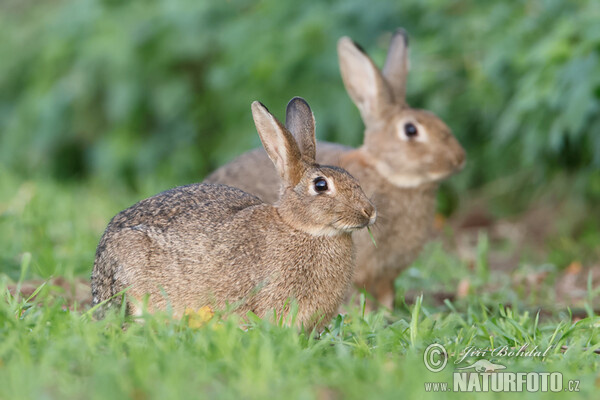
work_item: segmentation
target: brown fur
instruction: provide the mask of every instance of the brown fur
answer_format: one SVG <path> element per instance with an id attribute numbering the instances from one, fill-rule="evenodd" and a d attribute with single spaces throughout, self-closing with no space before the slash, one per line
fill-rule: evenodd
<path id="1" fill-rule="evenodd" d="M 341 38 L 338 44 L 341 71 L 346 89 L 357 106 L 365 123 L 364 145 L 357 149 L 329 143 L 319 142 L 317 148 L 317 162 L 337 165 L 347 170 L 357 178 L 365 192 L 377 206 L 379 217 L 373 229 L 377 249 L 366 231 L 353 236 L 357 249 L 357 268 L 354 280 L 355 287 L 367 289 L 383 306 L 392 307 L 395 298 L 393 281 L 403 269 L 413 262 L 428 239 L 436 207 L 436 193 L 439 182 L 461 169 L 466 161 L 464 151 L 447 126 L 430 111 L 409 108 L 404 98 L 406 79 L 408 69 L 407 42 L 404 31 L 400 30 L 393 36 L 383 74 L 375 65 L 349 38 Z M 244 154 L 232 162 L 215 171 L 204 181 L 231 184 L 270 202 L 276 195 L 275 174 L 263 151 L 257 149 Z M 412 139 L 402 135 L 405 123 L 411 123 L 417 126 L 420 136 Z"/>
<path id="2" fill-rule="evenodd" d="M 205 183 L 174 188 L 142 201 L 116 215 L 109 224 L 98 246 L 92 277 L 93 303 L 98 304 L 127 288 L 128 312 L 138 314 L 146 297 L 150 311 L 171 308 L 176 316 L 182 315 L 186 308 L 198 309 L 205 306 L 221 310 L 232 304 L 241 315 L 251 311 L 263 318 L 272 309 L 280 315 L 289 311 L 284 306 L 290 299 L 298 303 L 297 324 L 310 329 L 326 324 L 336 312 L 351 284 L 354 265 L 352 231 L 374 223 L 376 211 L 353 177 L 340 168 L 321 166 L 308 154 L 302 154 L 294 138 L 263 106 L 255 102 L 252 108 L 257 130 L 282 179 L 281 197 L 276 205 L 266 204 L 256 197 L 233 187 Z M 296 98 L 288 106 L 288 112 L 304 123 L 313 116 L 304 100 Z M 316 177 L 326 177 L 336 192 L 317 193 L 312 190 Z M 310 122 L 302 140 L 314 146 L 314 121 Z"/>

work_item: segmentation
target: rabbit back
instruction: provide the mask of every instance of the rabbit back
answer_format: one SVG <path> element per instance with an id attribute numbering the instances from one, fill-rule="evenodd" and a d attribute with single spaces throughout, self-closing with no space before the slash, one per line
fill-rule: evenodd
<path id="1" fill-rule="evenodd" d="M 204 248 L 211 238 L 217 239 L 223 221 L 250 207 L 261 205 L 261 201 L 256 197 L 237 189 L 221 185 L 194 184 L 171 189 L 141 201 L 116 215 L 109 224 L 97 248 L 92 277 L 93 300 L 96 304 L 108 299 L 132 284 L 134 293 L 139 287 L 148 288 L 154 282 L 171 282 L 170 277 L 177 276 L 176 282 L 180 282 L 186 273 L 198 273 L 197 269 L 185 267 L 191 263 L 184 262 L 180 268 L 176 268 L 180 261 L 189 260 L 196 264 L 202 263 L 208 251 Z M 164 303 L 155 293 L 150 300 L 154 303 Z M 156 289 L 147 291 L 154 294 Z"/>

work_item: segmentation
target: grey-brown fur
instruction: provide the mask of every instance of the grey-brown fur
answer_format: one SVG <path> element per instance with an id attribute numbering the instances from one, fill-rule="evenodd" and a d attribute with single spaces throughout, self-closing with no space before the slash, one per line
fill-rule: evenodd
<path id="1" fill-rule="evenodd" d="M 358 149 L 322 142 L 318 143 L 316 160 L 321 163 L 337 165 L 347 170 L 358 179 L 364 191 L 377 206 L 379 218 L 372 231 L 377 243 L 377 249 L 366 231 L 353 235 L 357 250 L 357 267 L 354 280 L 355 287 L 367 289 L 383 306 L 392 307 L 395 296 L 393 282 L 403 268 L 412 263 L 430 236 L 430 231 L 435 213 L 438 183 L 462 168 L 465 161 L 464 151 L 447 126 L 430 111 L 409 108 L 405 99 L 406 75 L 408 71 L 407 42 L 404 30 L 398 30 L 393 36 L 383 72 L 378 69 L 367 55 L 348 38 L 344 37 L 338 43 L 338 52 L 343 80 L 349 94 L 359 109 L 366 128 L 364 144 Z M 226 183 L 254 194 L 267 201 L 274 199 L 277 193 L 276 176 L 264 152 L 260 148 L 244 154 L 211 174 L 204 182 Z M 410 139 L 404 135 L 404 125 L 409 122 L 418 128 L 420 136 Z"/>
<path id="2" fill-rule="evenodd" d="M 236 306 L 239 313 L 244 314 L 249 310 L 263 317 L 271 310 L 285 314 L 284 306 L 290 299 L 298 302 L 297 322 L 310 329 L 328 322 L 337 310 L 352 281 L 354 258 L 351 232 L 374 222 L 376 213 L 374 206 L 364 194 L 355 179 L 342 169 L 317 165 L 311 156 L 301 152 L 294 138 L 263 106 L 255 101 L 252 108 L 257 129 L 281 177 L 281 196 L 275 205 L 267 204 L 254 196 L 229 186 L 212 184 L 197 184 L 174 188 L 142 201 L 116 215 L 108 226 L 98 246 L 92 277 L 93 303 L 98 304 L 127 287 L 128 311 L 137 315 L 146 296 L 150 310 L 172 308 L 176 315 L 182 315 L 187 308 L 196 309 L 205 306 L 223 310 L 227 304 Z M 288 112 L 308 126 L 301 137 L 305 144 L 314 143 L 314 121 L 308 105 L 297 97 L 288 104 Z M 334 193 L 317 193 L 312 190 L 316 177 L 326 177 L 336 189 Z"/>

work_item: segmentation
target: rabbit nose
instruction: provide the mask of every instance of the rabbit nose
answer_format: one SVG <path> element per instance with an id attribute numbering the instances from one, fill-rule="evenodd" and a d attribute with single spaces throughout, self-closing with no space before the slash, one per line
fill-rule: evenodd
<path id="1" fill-rule="evenodd" d="M 375 222 L 377 214 L 377 212 L 374 206 L 370 204 L 367 206 L 363 207 L 362 212 L 362 213 L 365 217 L 369 219 L 369 225 L 371 225 Z"/>

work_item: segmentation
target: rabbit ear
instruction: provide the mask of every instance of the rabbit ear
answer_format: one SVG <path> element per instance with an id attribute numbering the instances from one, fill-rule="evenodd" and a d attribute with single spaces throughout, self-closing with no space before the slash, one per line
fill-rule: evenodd
<path id="1" fill-rule="evenodd" d="M 302 97 L 295 97 L 287 104 L 286 115 L 286 127 L 294 136 L 303 156 L 309 158 L 314 163 L 316 154 L 315 123 L 314 116 L 307 102 Z"/>
<path id="2" fill-rule="evenodd" d="M 392 103 L 393 99 L 391 90 L 379 70 L 368 56 L 348 37 L 342 37 L 338 42 L 338 55 L 342 77 L 346 89 L 353 101 L 359 109 L 364 122 L 367 124 L 377 121 L 388 106 Z"/>
<path id="3" fill-rule="evenodd" d="M 395 31 L 391 40 L 385 64 L 383 70 L 383 75 L 390 86 L 393 92 L 395 100 L 400 103 L 405 103 L 406 84 L 409 67 L 408 52 L 408 36 L 406 32 L 402 27 Z"/>
<path id="4" fill-rule="evenodd" d="M 269 157 L 274 164 L 285 186 L 294 186 L 301 180 L 303 169 L 302 156 L 298 146 L 293 136 L 268 110 L 262 103 L 255 101 L 251 106 L 253 118 L 258 132 L 264 147 Z"/>

